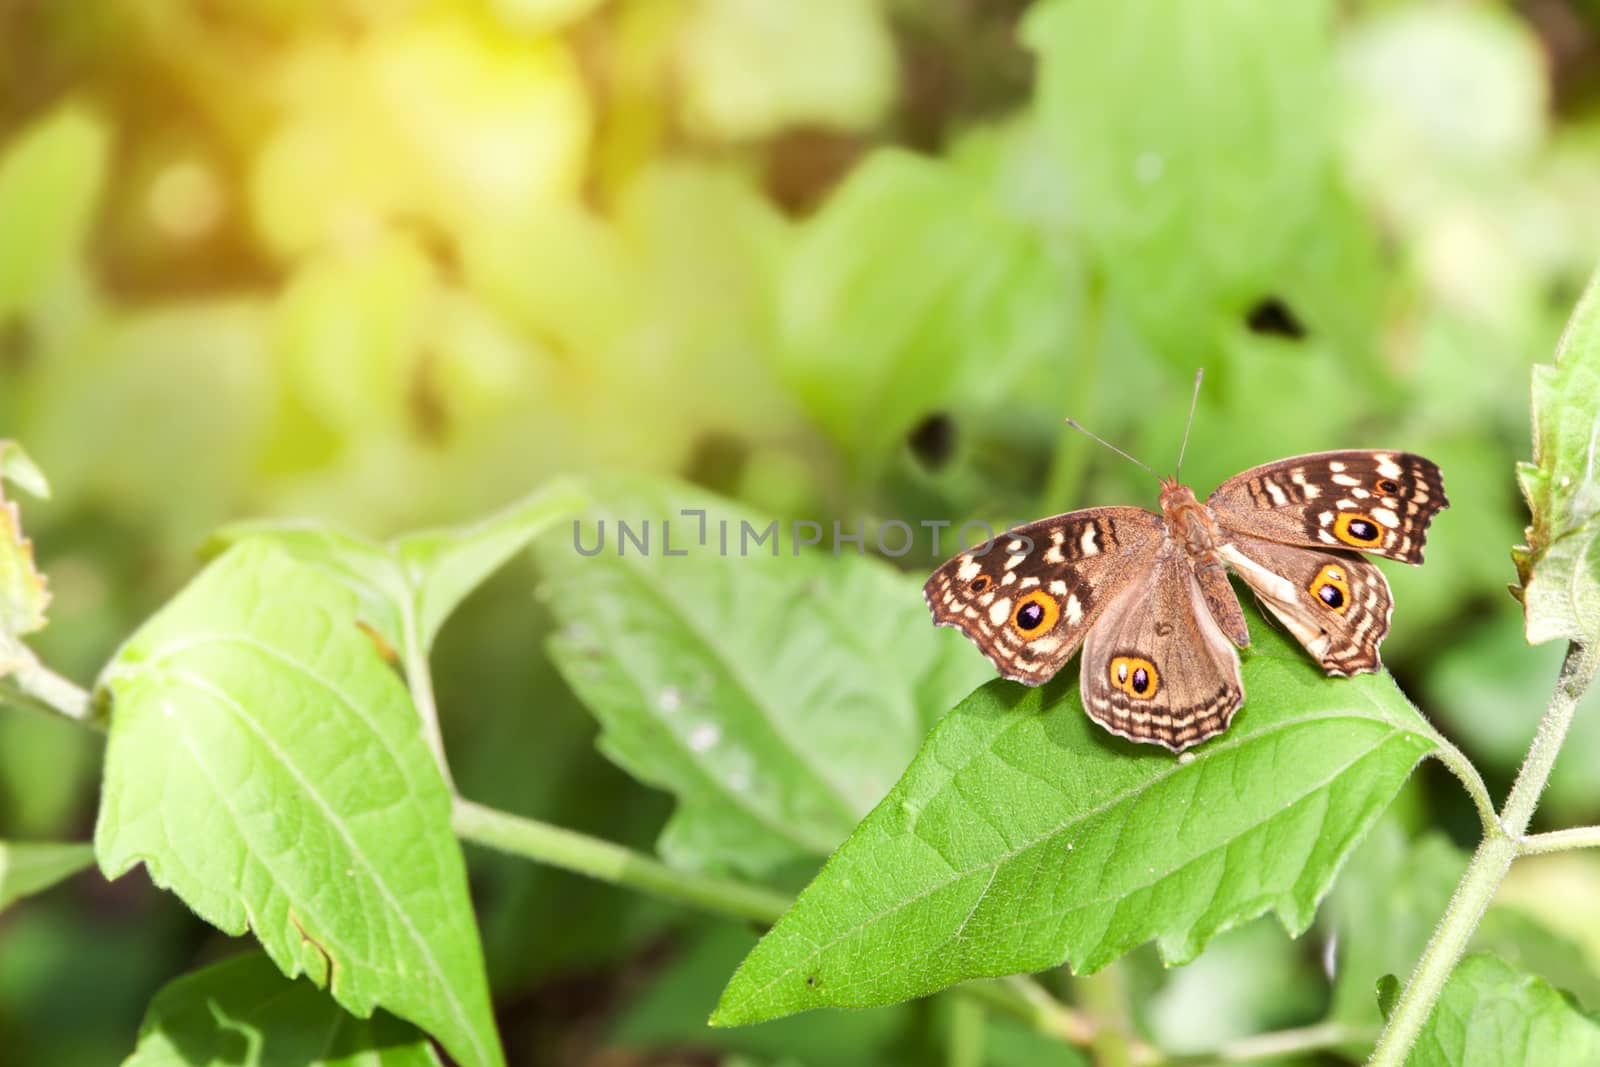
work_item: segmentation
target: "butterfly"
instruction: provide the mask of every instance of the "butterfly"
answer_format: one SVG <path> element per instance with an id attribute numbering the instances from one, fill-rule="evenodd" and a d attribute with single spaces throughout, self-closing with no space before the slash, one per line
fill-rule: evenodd
<path id="1" fill-rule="evenodd" d="M 1007 678 L 1037 686 L 1052 678 L 1082 647 L 1080 691 L 1086 714 L 1115 735 L 1180 751 L 1224 732 L 1244 700 L 1238 649 L 1251 640 L 1227 570 L 1235 572 L 1329 675 L 1348 676 L 1379 669 L 1379 644 L 1388 632 L 1393 599 L 1385 577 L 1362 553 L 1420 565 L 1428 523 L 1448 505 L 1438 466 L 1422 456 L 1400 451 L 1346 450 L 1299 456 L 1251 468 L 1225 481 L 1203 502 L 1175 476 L 1161 479 L 1160 515 L 1138 507 L 1112 506 L 1074 511 L 1021 526 L 945 562 L 925 583 L 924 594 L 936 624 L 961 629 Z"/>

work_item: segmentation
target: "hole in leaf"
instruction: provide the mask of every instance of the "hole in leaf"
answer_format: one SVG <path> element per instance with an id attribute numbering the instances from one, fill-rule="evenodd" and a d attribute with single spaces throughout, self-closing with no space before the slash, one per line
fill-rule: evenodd
<path id="1" fill-rule="evenodd" d="M 948 463 L 954 452 L 956 431 L 953 419 L 945 413 L 935 413 L 923 419 L 908 435 L 907 444 L 912 453 L 923 466 L 930 470 L 938 470 Z"/>
<path id="2" fill-rule="evenodd" d="M 742 439 L 727 433 L 713 430 L 702 434 L 695 440 L 686 467 L 686 475 L 690 481 L 719 493 L 732 494 L 736 492 L 748 459 L 748 447 Z"/>
<path id="3" fill-rule="evenodd" d="M 1254 333 L 1280 336 L 1295 340 L 1306 337 L 1306 329 L 1287 304 L 1276 296 L 1268 296 L 1257 302 L 1246 315 L 1247 327 Z"/>

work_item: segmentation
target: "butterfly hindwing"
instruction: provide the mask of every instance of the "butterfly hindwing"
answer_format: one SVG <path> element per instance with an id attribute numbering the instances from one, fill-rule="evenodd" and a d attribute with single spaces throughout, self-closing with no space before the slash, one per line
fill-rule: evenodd
<path id="1" fill-rule="evenodd" d="M 1178 752 L 1224 731 L 1244 699 L 1238 655 L 1212 615 L 1181 547 L 1169 541 L 1147 572 L 1131 582 L 1105 610 L 1085 641 L 1081 666 L 1081 690 L 1085 711 L 1107 730 L 1135 741 L 1158 743 Z"/>
<path id="2" fill-rule="evenodd" d="M 1438 467 L 1426 458 L 1405 452 L 1352 450 L 1320 453 L 1287 459 L 1250 469 L 1225 481 L 1206 502 L 1219 524 L 1230 533 L 1238 532 L 1283 544 L 1361 551 L 1417 565 L 1422 562 L 1426 530 L 1433 517 L 1448 505 Z"/>
<path id="3" fill-rule="evenodd" d="M 1344 676 L 1374 671 L 1380 666 L 1379 646 L 1389 629 L 1392 598 L 1386 579 L 1376 565 L 1351 552 L 1333 552 L 1286 545 L 1234 533 L 1218 551 L 1327 673 Z"/>
<path id="4" fill-rule="evenodd" d="M 982 650 L 1003 676 L 1035 686 L 1047 681 L 1073 656 L 1104 609 L 1128 582 L 1148 567 L 1162 541 L 1164 521 L 1154 513 L 1135 507 L 1102 507 L 1067 513 L 1006 531 L 988 546 L 958 554 L 933 573 L 923 590 L 936 624 L 958 628 Z"/>

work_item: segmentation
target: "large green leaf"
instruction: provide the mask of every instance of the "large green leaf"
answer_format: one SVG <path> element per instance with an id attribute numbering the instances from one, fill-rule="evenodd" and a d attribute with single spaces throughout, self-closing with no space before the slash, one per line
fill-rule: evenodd
<path id="1" fill-rule="evenodd" d="M 342 584 L 265 544 L 253 542 L 230 550 L 132 637 L 108 667 L 101 682 L 114 701 L 96 844 L 101 869 L 114 878 L 143 861 L 156 884 L 172 889 L 204 919 L 232 934 L 251 929 L 285 975 L 309 974 L 351 1012 L 365 1018 L 379 1005 L 433 1032 L 458 1060 L 473 1067 L 503 1063 L 491 1016 L 480 948 L 460 851 L 450 829 L 450 797 L 425 743 L 405 689 L 358 626 L 356 597 Z"/>
<path id="2" fill-rule="evenodd" d="M 839 559 L 796 545 L 793 528 L 680 484 L 620 480 L 598 487 L 592 521 L 539 539 L 538 552 L 545 578 L 544 599 L 562 626 L 550 649 L 563 676 L 603 726 L 601 745 L 608 755 L 640 780 L 673 792 L 680 805 L 660 844 L 672 861 L 695 866 L 726 865 L 761 874 L 787 861 L 825 856 L 888 789 L 934 721 L 992 671 L 954 632 L 934 630 L 915 579 L 845 547 Z M 619 520 L 637 537 L 647 522 L 652 540 L 647 554 L 619 538 Z M 606 532 L 603 550 L 588 557 L 596 542 L 600 522 Z M 768 530 L 775 527 L 761 546 L 749 539 Z"/>
<path id="3" fill-rule="evenodd" d="M 1408 1067 L 1505 1067 L 1519 1065 L 1546 1067 L 1590 1067 L 1600 1061 L 1600 1024 L 1588 1017 L 1540 977 L 1519 973 L 1491 954 L 1469 956 L 1454 970 L 1434 1011 L 1407 1061 Z"/>
<path id="4" fill-rule="evenodd" d="M 1215 337 L 1219 313 L 1237 313 L 1273 289 L 1312 212 L 1323 202 L 1331 155 L 1330 4 L 1315 2 L 1264 5 L 1245 0 L 1056 0 L 1034 6 L 1024 24 L 1024 38 L 1040 57 L 1039 114 L 1060 150 L 1061 190 L 1079 227 L 1098 251 L 1119 301 L 1170 357 L 1194 360 L 1196 347 Z"/>
<path id="5" fill-rule="evenodd" d="M 0 910 L 7 908 L 18 899 L 40 892 L 94 864 L 93 848 L 87 844 L 65 843 L 25 843 L 0 841 Z"/>
<path id="6" fill-rule="evenodd" d="M 471 525 L 411 533 L 381 544 L 326 523 L 264 521 L 236 524 L 223 529 L 215 538 L 218 546 L 249 540 L 269 541 L 301 562 L 323 571 L 357 594 L 363 620 L 394 649 L 404 649 L 414 642 L 421 652 L 431 647 L 442 624 L 468 594 L 530 542 L 544 528 L 581 507 L 584 497 L 570 485 L 557 483 L 533 493 L 495 515 Z"/>
<path id="7" fill-rule="evenodd" d="M 286 980 L 264 954 L 249 953 L 176 979 L 160 991 L 152 1002 L 140 1030 L 136 1051 L 125 1061 L 123 1067 L 387 1067 L 438 1067 L 440 1062 L 424 1034 L 382 1011 L 365 1020 L 356 1020 L 310 983 Z"/>
<path id="8" fill-rule="evenodd" d="M 1243 670 L 1248 702 L 1227 734 L 1183 758 L 1115 739 L 1091 723 L 1080 710 L 1075 670 L 1037 690 L 998 680 L 977 691 L 944 719 L 895 788 L 849 839 L 734 975 L 712 1023 L 738 1025 L 816 1007 L 878 1005 L 928 993 L 966 979 L 1035 971 L 1067 962 L 1077 971 L 1095 970 L 1151 938 L 1169 963 L 1189 961 L 1215 933 L 1274 909 L 1292 934 L 1305 929 L 1336 871 L 1415 766 L 1436 744 L 1432 731 L 1386 675 L 1332 680 L 1256 617 Z"/>
<path id="9" fill-rule="evenodd" d="M 1525 544 L 1514 551 L 1521 582 L 1528 640 L 1533 643 L 1556 639 L 1590 642 L 1600 641 L 1600 272 L 1596 273 L 1575 309 L 1557 351 L 1554 365 L 1536 366 L 1533 372 L 1533 419 L 1534 463 L 1519 465 L 1518 476 L 1532 516 Z"/>

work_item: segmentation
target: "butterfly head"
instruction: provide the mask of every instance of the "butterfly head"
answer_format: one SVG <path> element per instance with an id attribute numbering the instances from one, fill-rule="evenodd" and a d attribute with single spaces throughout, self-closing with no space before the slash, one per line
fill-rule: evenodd
<path id="1" fill-rule="evenodd" d="M 1174 478 L 1163 478 L 1161 482 L 1162 486 L 1159 501 L 1162 511 L 1169 516 L 1174 516 L 1192 508 L 1197 510 L 1200 506 L 1193 488 L 1179 482 Z"/>

